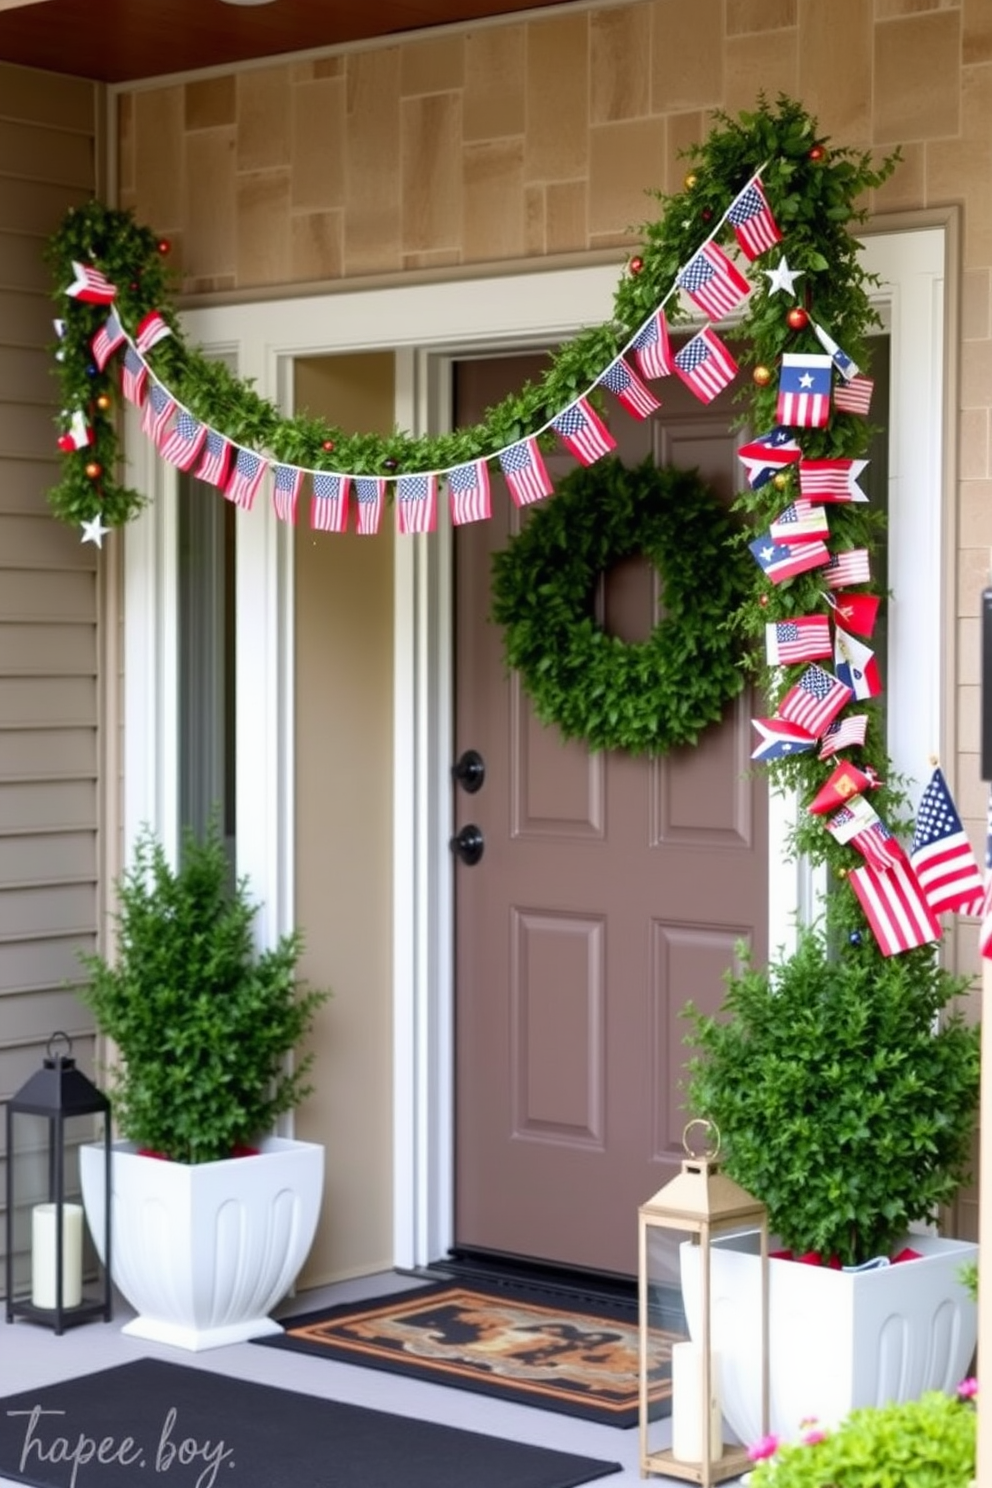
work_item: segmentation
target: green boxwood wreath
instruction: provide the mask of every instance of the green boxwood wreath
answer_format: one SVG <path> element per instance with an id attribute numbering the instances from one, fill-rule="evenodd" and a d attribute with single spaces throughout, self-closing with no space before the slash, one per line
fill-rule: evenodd
<path id="1" fill-rule="evenodd" d="M 747 587 L 739 535 L 725 510 L 697 472 L 655 465 L 650 459 L 632 469 L 613 459 L 575 470 L 557 484 L 555 498 L 533 510 L 525 526 L 493 560 L 493 619 L 504 627 L 505 662 L 518 671 L 540 721 L 557 725 L 565 737 L 583 738 L 592 749 L 619 749 L 638 754 L 661 754 L 696 741 L 707 726 L 720 720 L 727 702 L 742 690 L 745 678 L 742 655 L 728 624 Z M 646 555 L 661 577 L 662 616 L 647 641 L 632 643 L 606 633 L 593 616 L 593 600 L 599 575 L 625 558 Z"/>

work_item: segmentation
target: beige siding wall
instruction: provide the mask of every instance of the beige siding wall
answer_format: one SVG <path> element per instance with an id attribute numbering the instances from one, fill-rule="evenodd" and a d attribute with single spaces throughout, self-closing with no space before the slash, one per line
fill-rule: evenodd
<path id="1" fill-rule="evenodd" d="M 984 837 L 985 789 L 978 777 L 979 597 L 988 573 L 992 526 L 992 4 L 984 0 L 641 0 L 562 10 L 331 52 L 326 56 L 123 91 L 119 98 L 119 199 L 172 242 L 186 293 L 272 294 L 306 285 L 435 272 L 615 251 L 618 268 L 653 206 L 646 191 L 679 189 L 686 168 L 678 151 L 707 134 L 715 108 L 734 113 L 782 90 L 802 100 L 838 144 L 885 151 L 899 143 L 905 162 L 869 206 L 877 214 L 954 204 L 962 207 L 962 334 L 952 354 L 957 393 L 950 434 L 957 486 L 946 493 L 959 548 L 948 622 L 956 658 L 949 729 L 957 757 L 945 761 L 976 846 Z M 964 967 L 977 966 L 974 930 L 963 929 L 956 955 Z M 349 956 L 373 938 L 357 920 L 347 940 Z M 975 1229 L 974 1197 L 965 1197 L 962 1228 Z"/>
<path id="2" fill-rule="evenodd" d="M 15 1091 L 40 1064 L 50 1035 L 59 1028 L 71 1035 L 80 1064 L 92 1071 L 92 1023 L 66 984 L 79 979 L 78 950 L 92 949 L 97 925 L 98 831 L 100 816 L 97 553 L 49 515 L 45 492 L 57 473 L 54 417 L 59 408 L 47 350 L 53 338 L 49 275 L 42 249 L 68 207 L 85 200 L 95 189 L 97 91 L 92 84 L 0 64 L 0 1101 Z"/>

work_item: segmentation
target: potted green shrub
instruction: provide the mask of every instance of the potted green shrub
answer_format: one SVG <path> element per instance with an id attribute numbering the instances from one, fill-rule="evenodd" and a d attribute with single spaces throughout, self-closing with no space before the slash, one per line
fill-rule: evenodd
<path id="1" fill-rule="evenodd" d="M 758 969 L 746 960 L 727 977 L 727 995 L 716 1018 L 687 1008 L 693 1054 L 687 1064 L 687 1107 L 717 1125 L 726 1172 L 768 1207 L 769 1226 L 784 1252 L 770 1263 L 772 1430 L 789 1437 L 810 1412 L 832 1425 L 854 1407 L 918 1395 L 928 1388 L 951 1389 L 966 1371 L 975 1345 L 975 1309 L 960 1272 L 978 1250 L 967 1243 L 907 1232 L 916 1221 L 931 1222 L 965 1178 L 979 1090 L 979 1030 L 966 1024 L 956 1001 L 968 982 L 943 970 L 929 949 L 885 959 L 868 939 L 847 938 L 836 952 L 822 928 L 801 931 L 795 952 Z M 744 1366 L 737 1385 L 728 1379 L 725 1397 L 728 1418 L 746 1441 L 758 1431 L 757 1408 Z M 746 1305 L 754 1259 L 743 1252 L 721 1257 L 730 1309 Z M 918 1258 L 890 1264 L 908 1249 Z"/>
<path id="2" fill-rule="evenodd" d="M 96 954 L 83 959 L 90 977 L 80 994 L 117 1053 L 107 1074 L 114 1118 L 122 1140 L 113 1147 L 111 1274 L 138 1315 L 124 1331 L 198 1350 L 276 1329 L 266 1314 L 292 1285 L 313 1240 L 323 1184 L 323 1147 L 272 1136 L 273 1124 L 308 1095 L 311 1058 L 300 1047 L 327 992 L 304 987 L 296 975 L 303 942 L 298 932 L 284 935 L 269 949 L 256 951 L 252 934 L 256 910 L 243 879 L 231 887 L 227 853 L 215 822 L 201 838 L 185 833 L 179 867 L 173 870 L 160 843 L 146 830 L 137 841 L 132 865 L 118 880 L 117 945 L 112 961 Z M 85 1148 L 81 1156 L 84 1205 L 103 1213 L 103 1168 Z"/>

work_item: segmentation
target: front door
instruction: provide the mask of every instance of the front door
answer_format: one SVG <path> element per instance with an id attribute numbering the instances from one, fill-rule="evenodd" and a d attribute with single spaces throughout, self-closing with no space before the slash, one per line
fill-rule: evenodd
<path id="1" fill-rule="evenodd" d="M 522 519 L 500 481 L 494 479 L 493 520 L 459 528 L 456 535 L 456 756 L 473 749 L 484 759 L 484 783 L 473 794 L 456 785 L 455 827 L 478 826 L 485 845 L 478 863 L 456 865 L 456 1085 L 455 1246 L 622 1274 L 636 1271 L 636 1207 L 671 1177 L 682 1151 L 683 1006 L 690 998 L 707 1011 L 718 1007 L 738 941 L 750 943 L 759 962 L 767 955 L 767 809 L 765 785 L 749 771 L 751 703 L 745 693 L 695 746 L 655 760 L 590 751 L 536 722 L 516 676 L 505 672 L 500 631 L 489 618 L 490 559 Z M 738 480 L 737 439 L 728 432 L 729 400 L 703 406 L 673 378 L 662 384 L 663 410 L 642 424 L 612 404 L 608 416 L 622 459 L 697 468 L 725 501 Z M 631 560 L 605 577 L 599 605 L 606 627 L 629 641 L 647 636 L 657 612 L 657 585 L 647 562 Z M 464 427 L 547 363 L 530 355 L 459 362 L 456 371 L 456 423 Z M 548 461 L 552 474 L 562 476 L 572 462 L 556 455 Z"/>

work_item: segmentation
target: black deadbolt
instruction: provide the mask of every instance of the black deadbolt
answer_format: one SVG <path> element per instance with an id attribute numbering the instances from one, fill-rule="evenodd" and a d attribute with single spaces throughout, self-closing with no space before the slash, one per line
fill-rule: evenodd
<path id="1" fill-rule="evenodd" d="M 450 846 L 465 866 L 473 866 L 478 863 L 484 852 L 484 838 L 481 830 L 476 824 L 468 824 L 462 828 L 456 836 L 451 839 Z"/>
<path id="2" fill-rule="evenodd" d="M 452 776 L 467 793 L 474 794 L 481 788 L 485 777 L 485 765 L 482 757 L 475 749 L 468 749 L 462 753 L 456 764 L 452 766 Z"/>

